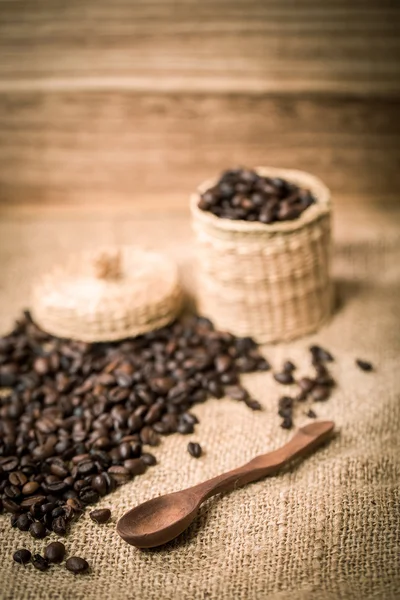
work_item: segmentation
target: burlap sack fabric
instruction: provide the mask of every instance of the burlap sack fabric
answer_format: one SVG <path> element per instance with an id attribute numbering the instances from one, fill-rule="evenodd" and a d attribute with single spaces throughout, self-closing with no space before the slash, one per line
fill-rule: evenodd
<path id="1" fill-rule="evenodd" d="M 220 218 L 207 211 L 198 208 L 199 194 L 212 187 L 215 182 L 209 181 L 202 184 L 197 192 L 192 195 L 190 203 L 197 244 L 197 274 L 199 281 L 197 297 L 199 310 L 211 319 L 218 327 L 229 330 L 239 335 L 251 335 L 261 343 L 290 340 L 315 331 L 331 315 L 332 301 L 332 289 L 329 275 L 330 265 L 330 192 L 318 178 L 302 171 L 258 166 L 257 174 L 268 177 L 280 177 L 312 192 L 317 201 L 293 221 L 276 222 L 268 225 L 258 222 L 238 221 Z"/>
<path id="2" fill-rule="evenodd" d="M 76 524 L 65 541 L 68 554 L 84 556 L 93 568 L 89 576 L 75 576 L 60 566 L 43 573 L 13 563 L 11 553 L 22 546 L 42 552 L 46 543 L 10 528 L 8 516 L 0 516 L 0 597 L 7 600 L 137 600 L 241 600 L 366 600 L 371 599 L 394 600 L 400 597 L 400 484 L 399 439 L 400 417 L 398 362 L 400 346 L 398 307 L 399 291 L 399 239 L 389 221 L 340 220 L 334 257 L 334 272 L 342 304 L 331 321 L 318 334 L 292 343 L 265 347 L 265 354 L 278 369 L 284 357 L 298 362 L 300 374 L 309 372 L 308 345 L 315 340 L 330 349 L 337 359 L 331 369 L 339 384 L 329 402 L 313 405 L 318 417 L 336 420 L 338 435 L 330 444 L 287 472 L 207 502 L 195 523 L 182 538 L 159 550 L 142 552 L 124 543 L 115 532 L 115 520 L 129 508 L 153 496 L 186 487 L 238 465 L 285 442 L 292 433 L 281 430 L 275 404 L 282 390 L 269 373 L 246 376 L 246 384 L 264 406 L 264 412 L 253 413 L 242 404 L 226 399 L 207 402 L 194 410 L 201 420 L 194 435 L 166 437 L 156 452 L 159 464 L 100 503 L 112 509 L 114 523 L 98 527 L 86 516 Z M 3 288 L 1 299 L 3 330 L 19 306 L 24 306 L 29 279 L 48 267 L 51 248 L 53 262 L 68 250 L 59 240 L 67 239 L 76 248 L 83 244 L 85 223 L 51 221 L 43 223 L 0 224 L 0 248 Z M 152 223 L 151 235 L 174 255 L 185 256 L 189 235 L 189 224 L 168 223 Z M 108 236 L 113 241 L 112 227 L 106 221 L 92 224 L 91 243 Z M 206 454 L 197 461 L 185 451 L 189 439 L 201 442 Z M 376 366 L 376 373 L 363 373 L 353 364 L 356 356 L 370 359 Z M 125 222 L 118 226 L 118 241 L 128 243 L 135 226 Z M 298 426 L 306 421 L 301 408 L 294 418 Z M 191 263 L 189 259 L 183 277 L 190 282 Z"/>

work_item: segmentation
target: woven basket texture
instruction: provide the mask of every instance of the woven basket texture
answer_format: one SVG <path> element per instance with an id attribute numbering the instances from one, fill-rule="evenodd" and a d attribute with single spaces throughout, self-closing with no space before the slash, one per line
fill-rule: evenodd
<path id="1" fill-rule="evenodd" d="M 217 217 L 198 208 L 199 193 L 210 187 L 214 182 L 205 182 L 191 198 L 190 203 L 197 244 L 197 301 L 200 312 L 208 316 L 221 328 L 243 336 L 250 335 L 262 343 L 290 340 L 317 330 L 330 316 L 332 305 L 332 287 L 330 277 L 330 193 L 322 182 L 313 176 L 301 171 L 260 167 L 256 169 L 260 175 L 283 178 L 311 191 L 318 201 L 306 210 L 297 220 L 266 225 L 259 222 L 234 221 Z"/>

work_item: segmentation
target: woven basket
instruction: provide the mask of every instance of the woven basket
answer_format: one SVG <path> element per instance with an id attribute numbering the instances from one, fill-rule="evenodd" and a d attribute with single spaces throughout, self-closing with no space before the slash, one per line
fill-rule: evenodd
<path id="1" fill-rule="evenodd" d="M 37 324 L 44 330 L 56 336 L 91 342 L 113 341 L 135 336 L 162 327 L 175 318 L 181 306 L 181 294 L 176 266 L 165 256 L 133 247 L 123 247 L 106 249 L 71 256 L 67 263 L 56 268 L 41 279 L 33 288 L 32 315 Z"/>
<path id="2" fill-rule="evenodd" d="M 198 208 L 199 195 L 213 185 L 214 181 L 204 182 L 190 198 L 193 226 L 197 241 L 198 270 L 197 275 L 197 299 L 199 312 L 210 318 L 218 328 L 227 330 L 241 336 L 251 336 L 261 343 L 286 341 L 315 331 L 331 315 L 332 299 L 332 288 L 329 271 L 330 259 L 330 192 L 318 178 L 301 171 L 260 167 L 255 170 L 262 176 L 280 177 L 310 190 L 316 199 L 316 203 L 312 205 L 295 220 L 270 224 L 224 219 Z"/>

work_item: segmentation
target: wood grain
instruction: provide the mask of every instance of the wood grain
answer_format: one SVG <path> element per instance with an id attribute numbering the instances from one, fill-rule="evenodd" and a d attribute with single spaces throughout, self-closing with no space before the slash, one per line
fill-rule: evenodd
<path id="1" fill-rule="evenodd" d="M 310 92 L 353 93 L 373 95 L 396 94 L 400 92 L 399 41 L 400 6 L 389 0 L 331 0 L 322 3 L 318 0 L 185 0 L 137 0 L 133 1 L 79 0 L 3 0 L 0 4 L 0 91 L 27 91 L 104 90 L 242 92 Z"/>
<path id="2" fill-rule="evenodd" d="M 159 204 L 162 196 L 166 209 L 180 209 L 186 205 L 189 193 L 203 180 L 232 165 L 269 165 L 305 169 L 323 178 L 337 197 L 368 195 L 376 197 L 397 193 L 400 188 L 399 164 L 400 152 L 399 124 L 396 118 L 400 102 L 396 100 L 317 97 L 283 97 L 235 95 L 159 94 L 73 92 L 44 94 L 40 93 L 0 95 L 0 204 L 3 210 L 12 203 L 25 206 L 41 204 L 62 207 L 77 206 L 96 207 L 120 204 L 128 208 L 146 207 L 147 202 Z"/>

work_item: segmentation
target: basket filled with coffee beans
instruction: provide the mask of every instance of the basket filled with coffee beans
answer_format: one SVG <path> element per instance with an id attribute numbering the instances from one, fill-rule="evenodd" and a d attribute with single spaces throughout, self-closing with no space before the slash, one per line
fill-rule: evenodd
<path id="1" fill-rule="evenodd" d="M 253 170 L 242 168 L 227 170 L 217 180 L 204 182 L 192 196 L 190 202 L 197 249 L 197 298 L 199 311 L 214 321 L 217 327 L 242 336 L 251 336 L 261 343 L 285 341 L 313 332 L 329 318 L 332 304 L 332 287 L 330 277 L 330 220 L 331 210 L 329 190 L 318 178 L 301 171 L 259 167 Z"/>

